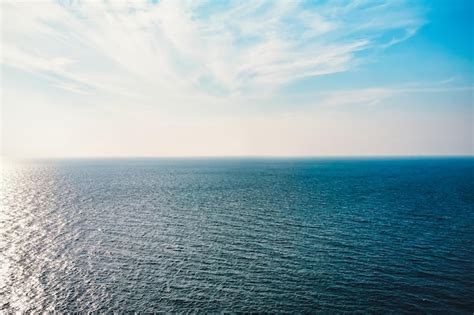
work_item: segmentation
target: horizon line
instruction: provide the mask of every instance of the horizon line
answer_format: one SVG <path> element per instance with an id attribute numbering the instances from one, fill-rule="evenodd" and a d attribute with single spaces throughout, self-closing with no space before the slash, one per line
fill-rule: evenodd
<path id="1" fill-rule="evenodd" d="M 110 160 L 139 159 L 221 159 L 356 159 L 360 158 L 373 159 L 386 159 L 395 158 L 399 159 L 422 158 L 441 158 L 474 158 L 474 153 L 472 154 L 425 154 L 413 155 L 406 154 L 378 155 L 377 154 L 371 155 L 177 155 L 169 156 L 165 155 L 147 156 L 62 156 L 40 157 L 16 157 L 0 156 L 0 163 L 4 161 L 30 161 L 53 160 Z"/>

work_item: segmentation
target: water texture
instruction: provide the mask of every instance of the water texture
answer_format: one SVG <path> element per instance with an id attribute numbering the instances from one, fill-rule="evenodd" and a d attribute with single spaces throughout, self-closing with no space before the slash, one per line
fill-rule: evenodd
<path id="1" fill-rule="evenodd" d="M 422 312 L 471 314 L 474 310 L 474 159 L 469 158 L 443 159 L 158 159 L 41 161 L 4 166 L 2 173 L 0 224 L 0 311 L 72 311 L 259 312 L 361 312 L 378 313 Z"/>

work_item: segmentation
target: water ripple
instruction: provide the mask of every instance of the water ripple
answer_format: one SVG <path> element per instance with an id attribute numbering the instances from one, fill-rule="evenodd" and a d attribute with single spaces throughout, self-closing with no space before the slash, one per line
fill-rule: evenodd
<path id="1" fill-rule="evenodd" d="M 0 311 L 63 312 L 100 311 L 177 312 L 358 312 L 431 312 L 471 314 L 474 310 L 474 271 L 473 159 L 422 160 L 125 160 L 51 161 L 15 165 L 2 170 L 0 233 Z"/>

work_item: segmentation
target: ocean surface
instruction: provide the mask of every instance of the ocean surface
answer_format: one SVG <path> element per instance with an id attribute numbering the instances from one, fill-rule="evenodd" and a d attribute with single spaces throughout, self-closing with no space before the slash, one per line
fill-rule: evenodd
<path id="1" fill-rule="evenodd" d="M 77 311 L 252 312 L 338 313 L 345 312 L 384 313 L 474 313 L 474 158 L 394 159 L 230 159 L 151 159 L 55 160 L 3 165 L 1 183 L 0 238 L 0 311 Z"/>

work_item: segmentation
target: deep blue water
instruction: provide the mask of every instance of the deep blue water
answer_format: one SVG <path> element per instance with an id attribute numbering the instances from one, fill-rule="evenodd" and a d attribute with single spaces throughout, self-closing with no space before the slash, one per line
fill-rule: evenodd
<path id="1" fill-rule="evenodd" d="M 94 311 L 297 312 L 365 312 L 378 313 L 423 312 L 472 314 L 474 310 L 474 158 L 454 158 L 449 159 L 169 159 L 91 160 L 55 160 L 5 166 L 2 172 L 0 227 L 0 309 L 7 311 Z"/>

